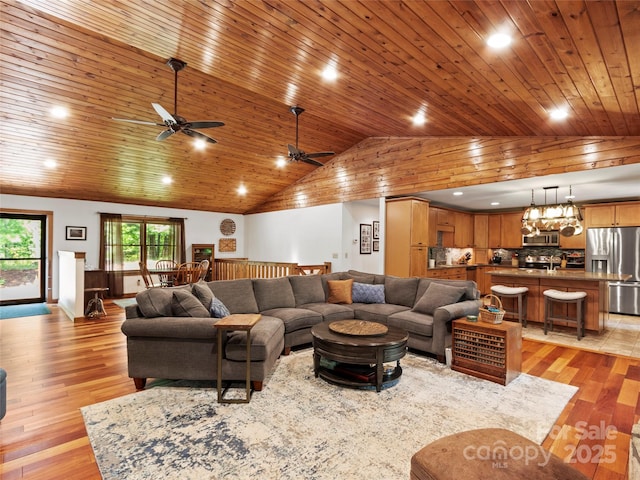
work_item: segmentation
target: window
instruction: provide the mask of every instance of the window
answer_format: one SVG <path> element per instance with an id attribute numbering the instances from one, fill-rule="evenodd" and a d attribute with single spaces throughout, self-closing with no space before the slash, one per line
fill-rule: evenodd
<path id="1" fill-rule="evenodd" d="M 169 259 L 182 264 L 185 258 L 184 239 L 184 219 L 168 219 L 126 216 L 103 214 L 101 218 L 103 231 L 101 250 L 104 260 L 103 267 L 109 271 L 116 271 L 139 270 L 139 262 L 142 262 L 152 269 L 157 261 Z"/>

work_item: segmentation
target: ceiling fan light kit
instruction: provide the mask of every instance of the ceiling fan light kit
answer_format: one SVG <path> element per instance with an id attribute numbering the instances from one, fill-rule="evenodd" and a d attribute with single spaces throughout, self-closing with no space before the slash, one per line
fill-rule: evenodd
<path id="1" fill-rule="evenodd" d="M 539 235 L 541 230 L 558 230 L 561 235 L 568 237 L 582 233 L 583 229 L 582 223 L 583 219 L 579 207 L 572 202 L 572 188 L 570 185 L 570 190 L 569 199 L 566 205 L 557 203 L 557 192 L 558 187 L 544 187 L 545 193 L 545 204 L 542 208 L 535 205 L 534 196 L 534 191 L 532 190 L 531 204 L 525 211 L 522 218 L 521 234 L 530 237 Z M 556 203 L 551 205 L 547 205 L 546 200 L 546 190 L 555 189 L 556 193 Z"/>
<path id="2" fill-rule="evenodd" d="M 113 118 L 113 120 L 155 126 L 166 126 L 167 130 L 162 131 L 156 138 L 157 141 L 163 141 L 175 133 L 180 132 L 195 139 L 198 139 L 208 143 L 218 143 L 215 139 L 197 131 L 199 129 L 203 129 L 224 126 L 224 122 L 212 121 L 200 121 L 190 122 L 178 115 L 177 110 L 178 72 L 184 69 L 187 64 L 179 59 L 171 58 L 165 63 L 171 68 L 174 73 L 174 114 L 170 113 L 158 103 L 152 103 L 152 106 L 156 112 L 162 119 L 164 123 L 159 123 L 129 119 Z"/>

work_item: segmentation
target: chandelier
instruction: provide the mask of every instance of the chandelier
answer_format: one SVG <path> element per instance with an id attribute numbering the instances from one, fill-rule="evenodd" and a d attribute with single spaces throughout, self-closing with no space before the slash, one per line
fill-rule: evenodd
<path id="1" fill-rule="evenodd" d="M 531 204 L 525 211 L 522 218 L 522 225 L 521 230 L 522 234 L 531 237 L 539 234 L 541 230 L 558 230 L 561 235 L 568 237 L 582 233 L 583 229 L 582 223 L 583 219 L 579 207 L 573 204 L 572 186 L 570 188 L 567 205 L 557 203 L 557 192 L 558 186 L 555 187 L 544 187 L 545 193 L 545 205 L 541 207 L 535 206 L 534 195 L 534 191 L 531 192 Z M 555 189 L 556 197 L 555 204 L 547 205 L 547 190 Z"/>

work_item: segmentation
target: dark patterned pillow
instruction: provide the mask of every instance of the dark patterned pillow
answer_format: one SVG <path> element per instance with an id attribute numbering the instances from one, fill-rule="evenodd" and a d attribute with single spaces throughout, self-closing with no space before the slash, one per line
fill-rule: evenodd
<path id="1" fill-rule="evenodd" d="M 355 303 L 378 304 L 385 303 L 384 284 L 369 284 L 354 282 L 352 289 L 352 302 Z"/>
<path id="2" fill-rule="evenodd" d="M 211 317 L 216 318 L 223 318 L 230 315 L 229 311 L 222 301 L 215 297 L 211 300 L 210 311 Z"/>

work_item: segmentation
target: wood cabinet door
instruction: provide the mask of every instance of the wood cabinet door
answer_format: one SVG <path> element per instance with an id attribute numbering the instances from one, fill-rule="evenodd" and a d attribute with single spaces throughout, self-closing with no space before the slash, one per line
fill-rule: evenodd
<path id="1" fill-rule="evenodd" d="M 411 200 L 411 245 L 422 245 L 427 246 L 429 242 L 428 229 L 428 203 L 416 200 Z"/>
<path id="2" fill-rule="evenodd" d="M 410 230 L 411 206 L 409 201 L 391 201 L 386 203 L 385 234 L 385 274 L 405 277 L 409 275 L 410 255 Z"/>
<path id="3" fill-rule="evenodd" d="M 586 249 L 586 229 L 580 234 L 567 237 L 560 235 L 560 248 L 569 249 Z"/>
<path id="4" fill-rule="evenodd" d="M 522 212 L 515 212 L 513 213 L 505 213 L 501 215 L 501 243 L 499 246 L 502 248 L 522 248 L 522 237 L 521 228 Z"/>
<path id="5" fill-rule="evenodd" d="M 488 242 L 489 220 L 489 216 L 485 214 L 474 214 L 473 217 L 473 242 L 475 248 L 488 248 L 489 246 Z"/>
<path id="6" fill-rule="evenodd" d="M 603 205 L 601 206 L 589 206 L 585 207 L 585 213 L 586 223 L 588 227 L 607 227 L 614 226 L 615 222 L 615 205 Z"/>
<path id="7" fill-rule="evenodd" d="M 493 214 L 488 216 L 488 248 L 499 248 L 501 245 L 501 230 L 502 220 L 500 214 Z"/>
<path id="8" fill-rule="evenodd" d="M 638 203 L 632 203 L 620 205 L 616 206 L 616 226 L 640 226 L 640 202 Z"/>
<path id="9" fill-rule="evenodd" d="M 473 216 L 470 214 L 462 212 L 455 212 L 455 219 L 454 242 L 454 247 L 461 248 L 466 248 L 473 247 Z"/>
<path id="10" fill-rule="evenodd" d="M 426 277 L 427 275 L 427 264 L 428 246 L 412 246 L 410 249 L 410 267 L 409 276 Z"/>

